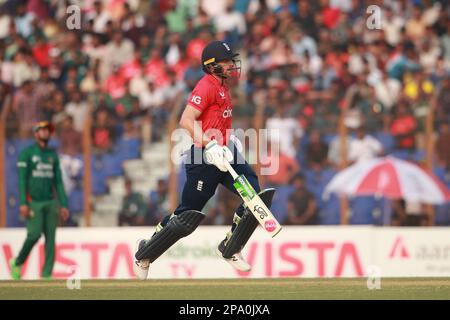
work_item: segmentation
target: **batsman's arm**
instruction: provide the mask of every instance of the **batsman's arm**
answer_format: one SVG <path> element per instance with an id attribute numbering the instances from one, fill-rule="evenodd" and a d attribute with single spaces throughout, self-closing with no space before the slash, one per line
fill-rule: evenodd
<path id="1" fill-rule="evenodd" d="M 179 122 L 180 126 L 188 131 L 191 137 L 193 138 L 194 142 L 201 144 L 202 146 L 206 146 L 211 140 L 207 135 L 205 135 L 202 129 L 197 121 L 198 117 L 203 113 L 201 111 L 188 104 L 185 109 L 183 113 Z"/>

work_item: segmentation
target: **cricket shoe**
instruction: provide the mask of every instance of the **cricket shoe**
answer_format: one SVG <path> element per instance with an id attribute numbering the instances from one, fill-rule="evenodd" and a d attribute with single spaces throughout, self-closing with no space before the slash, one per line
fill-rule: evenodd
<path id="1" fill-rule="evenodd" d="M 228 259 L 223 257 L 223 252 L 225 248 L 225 240 L 223 240 L 219 245 L 216 250 L 216 254 L 227 262 L 236 269 L 243 272 L 248 272 L 251 270 L 251 266 L 246 262 L 241 253 L 242 252 L 235 253 L 232 257 Z"/>
<path id="2" fill-rule="evenodd" d="M 12 279 L 16 280 L 20 280 L 21 278 L 21 268 L 16 263 L 16 259 L 12 258 L 11 258 L 9 262 L 10 263 L 11 271 L 11 275 Z"/>
<path id="3" fill-rule="evenodd" d="M 146 280 L 148 275 L 150 263 L 149 259 L 137 260 L 135 257 L 133 265 L 133 270 L 137 278 L 141 279 L 142 280 Z M 145 245 L 145 239 L 140 239 L 137 241 L 136 248 L 136 252 L 143 246 Z"/>

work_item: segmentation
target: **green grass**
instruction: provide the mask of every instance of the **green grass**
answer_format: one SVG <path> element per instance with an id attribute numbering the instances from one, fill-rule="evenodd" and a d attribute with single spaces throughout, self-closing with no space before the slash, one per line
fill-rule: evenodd
<path id="1" fill-rule="evenodd" d="M 381 290 L 371 290 L 367 289 L 365 278 L 348 278 L 334 279 L 330 278 L 312 279 L 285 278 L 283 279 L 254 279 L 174 280 L 149 280 L 145 281 L 129 280 L 81 280 L 81 290 L 68 290 L 65 281 L 58 280 L 48 281 L 0 281 L 0 299 L 125 299 L 194 300 L 198 299 L 213 300 L 229 300 L 252 299 L 257 300 L 272 299 L 276 300 L 307 299 L 441 299 L 450 300 L 450 278 L 385 278 L 381 280 Z"/>

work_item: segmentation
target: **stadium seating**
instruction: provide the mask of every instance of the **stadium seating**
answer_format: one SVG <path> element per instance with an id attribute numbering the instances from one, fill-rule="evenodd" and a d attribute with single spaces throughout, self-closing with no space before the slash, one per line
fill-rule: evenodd
<path id="1" fill-rule="evenodd" d="M 381 131 L 376 133 L 375 133 L 374 137 L 382 144 L 383 148 L 384 154 L 389 154 L 394 150 L 396 143 L 395 139 L 391 134 L 386 132 Z"/>
<path id="2" fill-rule="evenodd" d="M 359 196 L 351 199 L 349 202 L 351 212 L 349 220 L 349 224 L 374 224 L 374 218 L 373 213 L 376 208 L 378 204 L 374 196 Z"/>
<path id="3" fill-rule="evenodd" d="M 131 138 L 127 139 L 123 138 L 120 138 L 117 143 L 116 146 L 116 151 L 121 157 L 123 162 L 123 160 L 135 159 L 140 157 L 140 152 L 141 142 L 139 138 Z"/>
<path id="4" fill-rule="evenodd" d="M 319 209 L 319 221 L 321 225 L 335 225 L 340 224 L 341 215 L 340 214 L 340 201 L 337 195 L 335 194 L 331 194 L 329 199 L 328 200 L 323 202 L 322 206 Z"/>
<path id="5" fill-rule="evenodd" d="M 71 214 L 75 214 L 79 213 L 83 211 L 83 191 L 80 189 L 74 189 L 68 196 L 68 200 L 69 210 Z"/>

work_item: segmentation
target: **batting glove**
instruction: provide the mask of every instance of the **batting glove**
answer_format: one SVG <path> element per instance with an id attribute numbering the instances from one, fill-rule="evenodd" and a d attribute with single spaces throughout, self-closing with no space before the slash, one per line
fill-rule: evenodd
<path id="1" fill-rule="evenodd" d="M 233 155 L 233 154 L 230 149 L 226 146 L 223 146 L 224 160 L 230 162 L 228 163 L 232 163 L 234 158 Z"/>
<path id="2" fill-rule="evenodd" d="M 225 155 L 223 147 L 219 145 L 215 139 L 213 139 L 206 145 L 205 150 L 205 157 L 208 163 L 214 165 L 220 170 L 224 172 L 228 171 L 227 170 L 224 164 L 224 157 Z"/>

